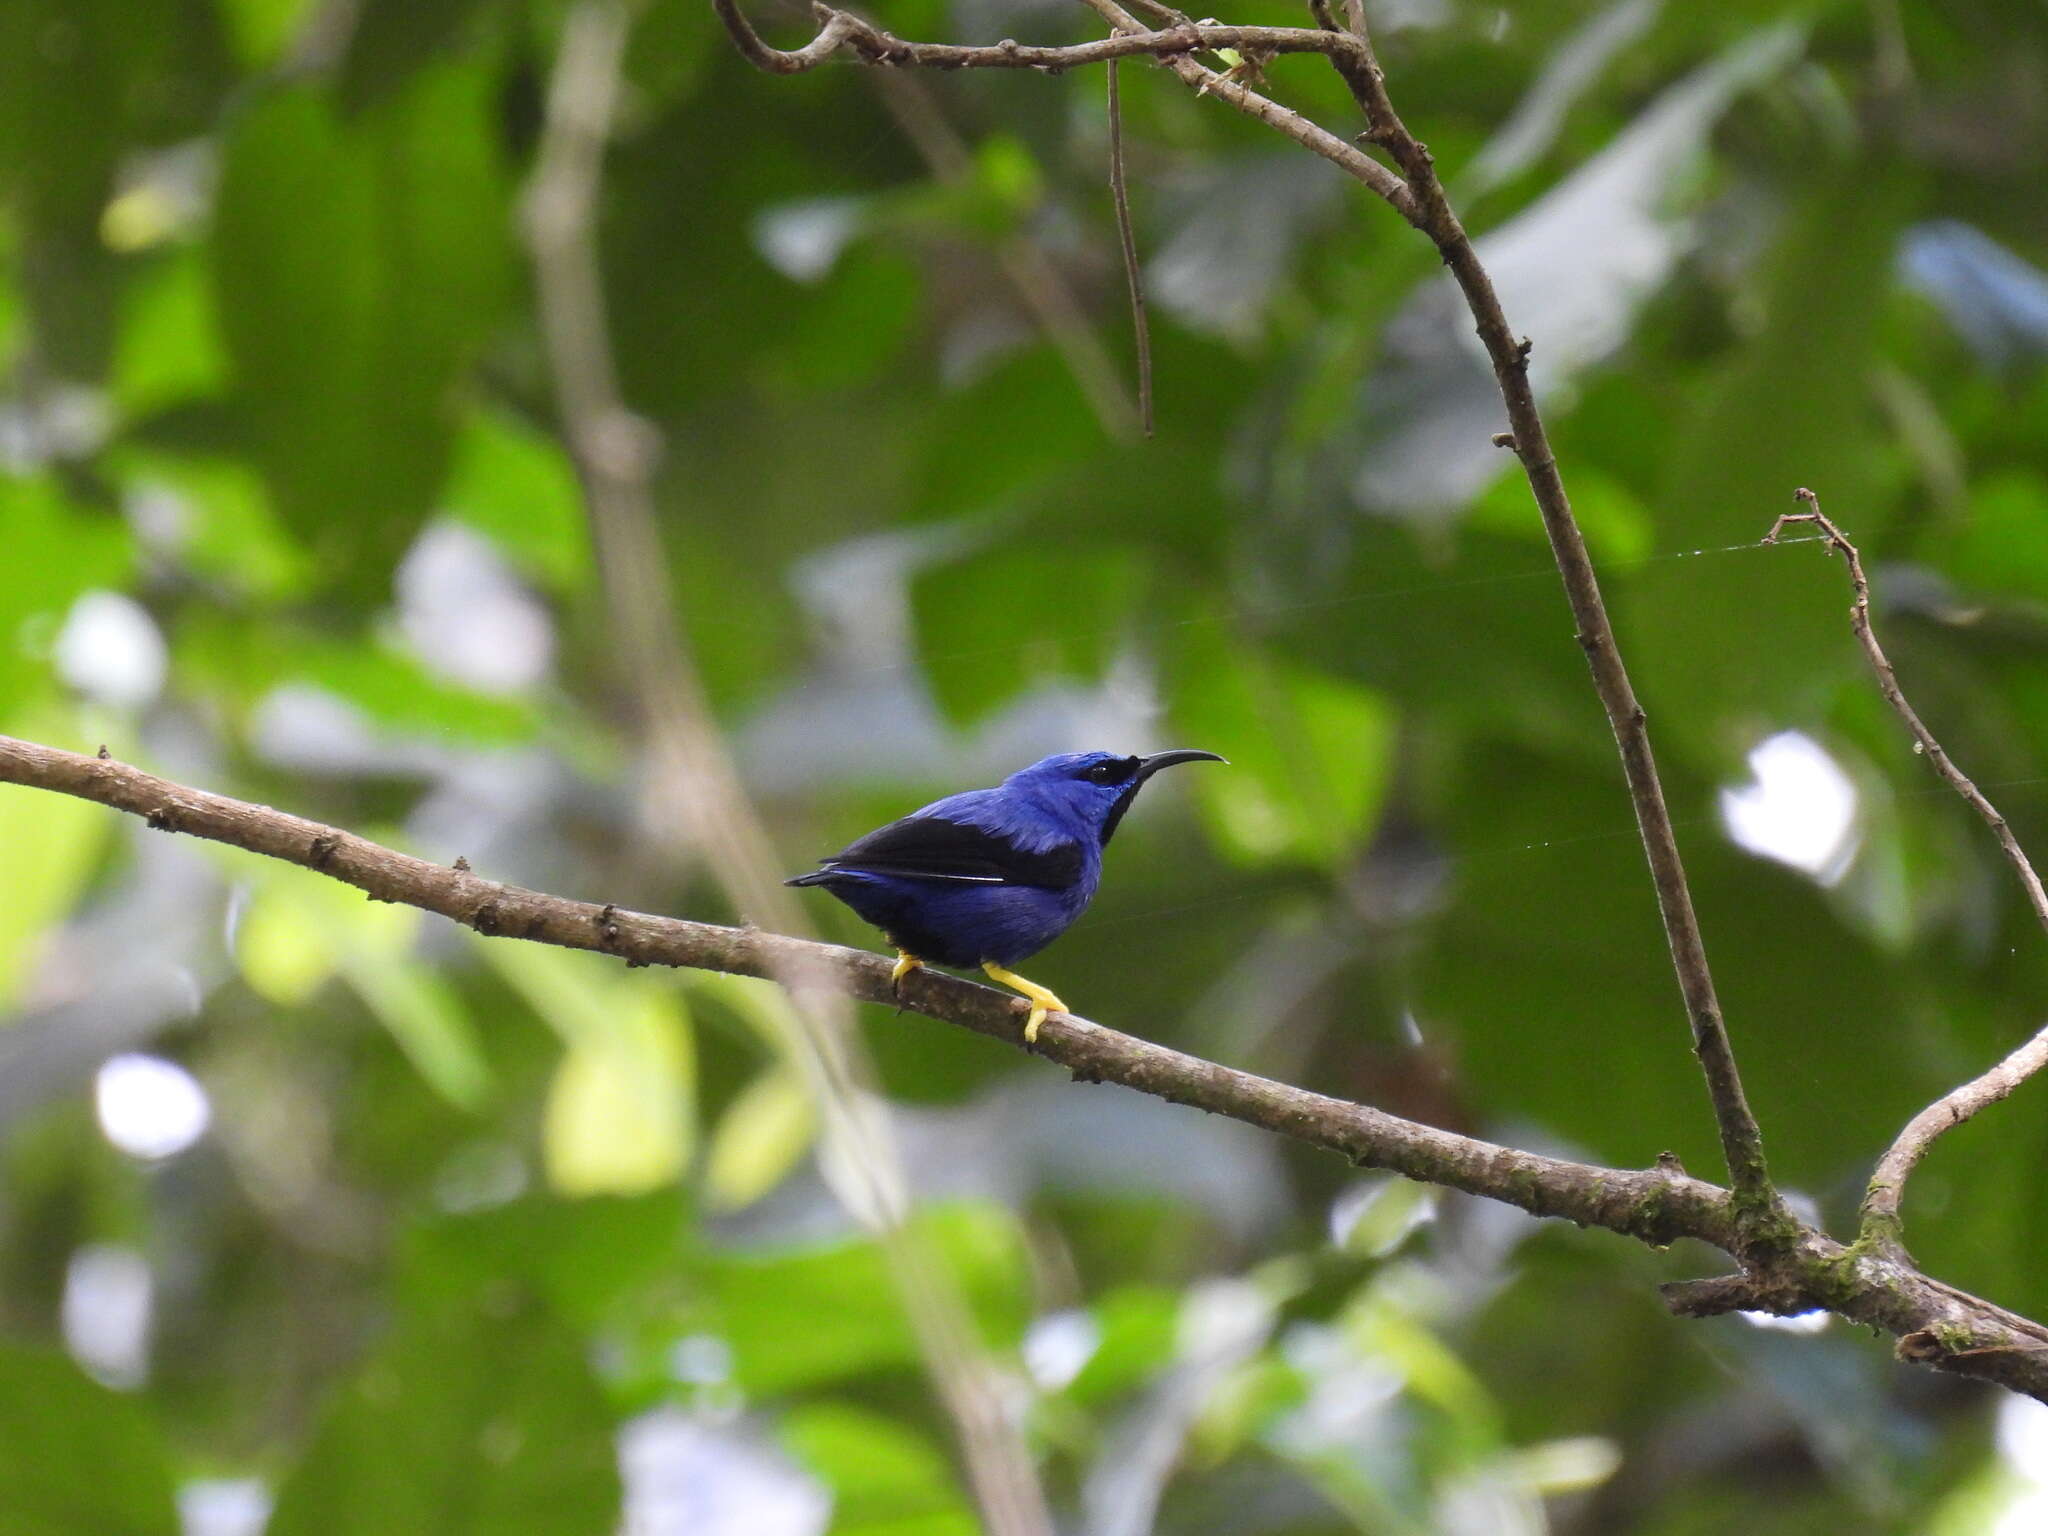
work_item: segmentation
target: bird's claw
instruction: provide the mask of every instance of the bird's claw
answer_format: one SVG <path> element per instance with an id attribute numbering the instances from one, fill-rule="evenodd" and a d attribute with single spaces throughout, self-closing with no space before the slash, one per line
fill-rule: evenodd
<path id="1" fill-rule="evenodd" d="M 984 962 L 983 969 L 991 978 L 1023 994 L 1031 1005 L 1023 1033 L 1023 1042 L 1027 1049 L 1035 1050 L 1039 1029 L 1050 1011 L 1067 1012 L 1066 1005 L 1050 990 L 1016 975 L 994 962 Z"/>

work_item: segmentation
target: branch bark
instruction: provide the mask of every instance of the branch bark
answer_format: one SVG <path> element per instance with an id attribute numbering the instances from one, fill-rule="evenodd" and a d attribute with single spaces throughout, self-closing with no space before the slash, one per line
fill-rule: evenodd
<path id="1" fill-rule="evenodd" d="M 1898 1336 L 1902 1358 L 1997 1383 L 2048 1402 L 2048 1328 L 1925 1276 L 1902 1255 L 1862 1243 L 1848 1247 L 1804 1225 L 1766 1255 L 1749 1252 L 1740 1202 L 1732 1191 L 1688 1176 L 1670 1160 L 1644 1170 L 1614 1169 L 1553 1158 L 1464 1136 L 1210 1062 L 1067 1014 L 1052 1014 L 1041 1027 L 1036 1052 L 1084 1082 L 1111 1083 L 1231 1118 L 1376 1168 L 1661 1247 L 1691 1237 L 1746 1260 L 1744 1273 L 1672 1288 L 1666 1299 L 1681 1314 L 1747 1307 L 1789 1311 L 1823 1308 Z M 660 916 L 523 889 L 401 853 L 335 827 L 168 781 L 130 765 L 0 736 L 0 782 L 74 796 L 140 817 L 155 829 L 208 839 L 291 863 L 360 889 L 370 898 L 431 911 L 486 935 L 608 954 L 628 964 L 686 967 L 767 979 L 799 978 L 806 987 L 922 1014 L 1021 1048 L 1025 1000 L 926 968 L 892 989 L 890 961 L 879 955 L 774 934 Z"/>
<path id="2" fill-rule="evenodd" d="M 1882 697 L 1906 725 L 1918 751 L 1989 827 L 2019 881 L 2037 921 L 2048 930 L 2048 893 L 2006 820 L 1939 743 L 1906 698 L 1891 663 L 1876 637 L 1870 615 L 1871 592 L 1859 551 L 1822 512 L 1815 492 L 1802 486 L 1795 495 L 1808 510 L 1780 516 L 1762 540 L 1773 545 L 1787 525 L 1812 524 L 1821 534 L 1825 552 L 1843 554 L 1852 592 L 1851 627 L 1872 668 Z M 1937 1137 L 2009 1095 L 2048 1064 L 2048 1027 L 2043 1028 L 1993 1067 L 1933 1102 L 1910 1120 L 1875 1167 L 1862 1207 L 1862 1240 L 1904 1252 L 1900 1207 L 1906 1181 Z"/>

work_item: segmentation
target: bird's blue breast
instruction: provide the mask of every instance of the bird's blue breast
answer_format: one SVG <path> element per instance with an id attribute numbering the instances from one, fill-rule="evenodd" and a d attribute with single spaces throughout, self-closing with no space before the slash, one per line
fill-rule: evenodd
<path id="1" fill-rule="evenodd" d="M 968 969 L 989 961 L 1008 967 L 1034 955 L 1058 937 L 1085 910 L 1097 884 L 1095 875 L 1061 890 L 1022 885 L 956 884 L 874 872 L 846 871 L 834 874 L 829 889 L 859 915 L 882 931 L 896 947 L 935 964 Z"/>

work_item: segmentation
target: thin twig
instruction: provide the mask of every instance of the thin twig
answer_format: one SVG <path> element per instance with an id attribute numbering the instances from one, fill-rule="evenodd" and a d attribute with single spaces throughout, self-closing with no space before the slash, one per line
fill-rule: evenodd
<path id="1" fill-rule="evenodd" d="M 1358 39 L 1295 28 L 1177 26 L 1168 31 L 1151 31 L 1114 3 L 1094 5 L 1117 28 L 1117 36 L 1071 47 L 1027 47 L 1006 42 L 986 47 L 915 43 L 893 37 L 851 14 L 821 5 L 821 32 L 802 49 L 784 52 L 767 46 L 733 0 L 713 0 L 715 9 L 742 55 L 758 67 L 775 74 L 802 73 L 840 51 L 849 51 L 863 63 L 878 66 L 917 66 L 944 69 L 977 68 L 1036 69 L 1049 73 L 1121 57 L 1152 56 L 1187 83 L 1285 135 L 1334 164 L 1399 207 L 1405 193 L 1399 178 L 1342 138 L 1188 56 L 1194 52 L 1231 47 L 1249 53 L 1318 53 L 1333 55 L 1358 48 Z"/>
<path id="2" fill-rule="evenodd" d="M 776 74 L 798 74 L 817 67 L 844 48 L 869 64 L 947 69 L 974 68 L 1030 69 L 1053 73 L 1113 59 L 1146 55 L 1162 57 L 1223 49 L 1265 54 L 1315 53 L 1333 56 L 1355 53 L 1356 38 L 1304 28 L 1185 23 L 1157 33 L 1138 26 L 1118 35 L 1081 44 L 1052 46 L 1026 45 L 1007 39 L 991 46 L 916 42 L 899 38 L 855 15 L 829 6 L 816 7 L 821 29 L 808 45 L 793 51 L 776 50 L 763 42 L 733 0 L 714 0 L 714 6 L 744 55 L 758 67 Z"/>
<path id="3" fill-rule="evenodd" d="M 1937 1138 L 1989 1106 L 2005 1099 L 2048 1064 L 2048 1028 L 2044 1028 L 1984 1073 L 1950 1091 L 1913 1116 L 1874 1168 L 1862 1207 L 1862 1235 L 1894 1246 L 1904 1241 L 1900 1210 L 1905 1182 Z"/>
<path id="4" fill-rule="evenodd" d="M 1143 48 L 1202 96 L 1211 96 L 1292 139 L 1345 171 L 1410 218 L 1410 192 L 1400 178 L 1345 140 L 1225 74 L 1207 68 L 1184 51 L 1167 45 Z M 1367 57 L 1365 40 L 1312 29 L 1207 29 L 1191 22 L 1158 32 L 1149 31 L 1116 0 L 1083 0 L 1087 6 L 1111 25 L 1117 38 L 1165 43 L 1191 36 L 1202 38 L 1204 48 L 1233 47 L 1250 58 L 1295 51 L 1320 52 L 1330 57 L 1342 69 Z M 1237 41 L 1225 41 L 1220 34 L 1224 30 L 1237 34 Z M 1269 34 L 1285 35 L 1285 45 L 1277 44 Z"/>
<path id="5" fill-rule="evenodd" d="M 1893 668 L 1874 633 L 1870 615 L 1870 589 L 1859 551 L 1821 511 L 1816 494 L 1802 487 L 1795 494 L 1810 510 L 1780 516 L 1762 541 L 1773 545 L 1787 525 L 1811 524 L 1823 535 L 1825 549 L 1843 554 L 1854 594 L 1850 615 L 1853 630 L 1875 674 L 1881 694 L 1906 725 L 1915 742 L 1917 752 L 1925 756 L 1938 774 L 1972 807 L 1991 830 L 2019 880 L 2036 920 L 2048 931 L 2048 894 L 2005 818 L 1953 761 L 1904 696 Z"/>
<path id="6" fill-rule="evenodd" d="M 0 783 L 73 796 L 142 818 L 154 829 L 215 841 L 305 868 L 386 901 L 441 915 L 486 936 L 607 954 L 629 965 L 667 965 L 771 979 L 797 974 L 834 995 L 913 1011 L 1022 1049 L 1025 1000 L 927 968 L 906 977 L 898 995 L 889 958 L 764 931 L 693 922 L 527 890 L 410 856 L 334 827 L 169 781 L 125 763 L 0 736 Z M 1225 1116 L 1372 1167 L 1661 1246 L 1691 1236 L 1736 1256 L 1747 1246 L 1738 1199 L 1668 1163 L 1644 1170 L 1602 1168 L 1488 1143 L 1206 1061 L 1068 1014 L 1053 1014 L 1042 1025 L 1035 1055 L 1070 1071 L 1077 1081 L 1117 1083 L 1158 1098 Z M 1802 1226 L 1792 1242 L 1759 1259 L 1743 1282 L 1777 1306 L 1797 1296 L 1914 1343 L 1915 1360 L 2048 1400 L 2048 1329 L 1918 1272 L 1899 1255 L 1860 1253 Z"/>
<path id="7" fill-rule="evenodd" d="M 1036 324 L 1059 353 L 1107 436 L 1118 441 L 1132 441 L 1141 431 L 1138 413 L 1127 399 L 1115 365 L 1084 308 L 1042 246 L 1025 231 L 1000 239 L 995 252 L 999 267 Z M 971 184 L 975 175 L 973 154 L 927 89 L 916 78 L 896 71 L 873 71 L 872 76 L 882 102 L 940 183 L 956 186 Z"/>
<path id="8" fill-rule="evenodd" d="M 1106 66 L 1106 80 L 1109 163 L 1109 180 L 1131 306 L 1137 373 L 1137 400 L 1141 430 L 1147 439 L 1153 436 L 1152 360 L 1148 316 L 1125 179 L 1118 64 L 1113 58 Z"/>
<path id="9" fill-rule="evenodd" d="M 1851 626 L 1876 678 L 1881 696 L 1906 725 L 1918 751 L 1988 826 L 2015 873 L 2038 922 L 2048 931 L 2048 893 L 2004 816 L 1954 762 L 1907 700 L 1872 625 L 1870 586 L 1858 550 L 1822 512 L 1816 494 L 1803 486 L 1795 494 L 1808 510 L 1781 515 L 1764 537 L 1765 544 L 1775 544 L 1785 526 L 1812 524 L 1823 537 L 1826 552 L 1843 554 L 1852 589 Z M 1877 1164 L 1862 1205 L 1864 1235 L 1896 1245 L 1901 1239 L 1900 1207 L 1905 1182 L 1936 1137 L 2007 1096 L 2048 1062 L 2048 1028 L 2043 1029 L 1989 1070 L 1930 1104 L 1910 1121 Z"/>

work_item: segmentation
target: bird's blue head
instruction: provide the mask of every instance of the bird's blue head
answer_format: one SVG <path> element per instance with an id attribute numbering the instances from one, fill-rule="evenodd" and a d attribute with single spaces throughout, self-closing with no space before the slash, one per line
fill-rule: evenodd
<path id="1" fill-rule="evenodd" d="M 1096 832 L 1101 845 L 1106 845 L 1143 784 L 1160 769 L 1195 760 L 1226 761 L 1218 755 L 1207 751 L 1180 749 L 1139 757 L 1100 751 L 1056 755 L 1044 759 L 1007 777 L 1003 788 L 1025 794 L 1040 805 L 1052 809 Z"/>

